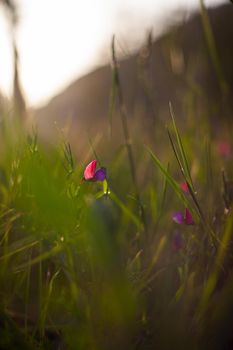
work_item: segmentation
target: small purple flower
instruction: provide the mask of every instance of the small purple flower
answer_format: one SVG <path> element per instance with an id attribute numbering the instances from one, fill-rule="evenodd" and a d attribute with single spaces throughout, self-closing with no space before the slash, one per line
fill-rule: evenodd
<path id="1" fill-rule="evenodd" d="M 180 212 L 178 212 L 174 214 L 173 217 L 173 221 L 174 221 L 179 224 L 185 223 L 184 222 L 184 218 L 182 213 Z"/>
<path id="2" fill-rule="evenodd" d="M 194 225 L 194 221 L 191 213 L 187 207 L 185 210 L 185 214 L 184 214 L 180 212 L 175 213 L 173 216 L 173 221 L 174 221 L 179 224 Z"/>
<path id="3" fill-rule="evenodd" d="M 98 161 L 94 160 L 87 165 L 84 171 L 84 180 L 89 181 L 103 181 L 105 180 L 107 175 L 106 173 L 106 169 L 102 167 L 100 169 L 96 170 L 97 162 Z"/>
<path id="4" fill-rule="evenodd" d="M 103 168 L 98 169 L 95 173 L 94 176 L 94 180 L 99 181 L 104 181 L 106 178 L 106 169 L 102 167 Z"/>

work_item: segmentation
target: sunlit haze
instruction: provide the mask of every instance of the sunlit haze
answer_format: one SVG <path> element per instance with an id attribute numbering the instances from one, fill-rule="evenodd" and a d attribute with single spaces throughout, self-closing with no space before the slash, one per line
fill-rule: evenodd
<path id="1" fill-rule="evenodd" d="M 74 0 L 18 0 L 20 19 L 17 34 L 17 39 L 20 61 L 20 72 L 21 82 L 28 104 L 34 106 L 42 104 L 68 84 L 95 67 L 100 61 L 101 54 L 106 56 L 103 60 L 107 61 L 107 49 L 113 32 L 121 38 L 123 48 L 130 44 L 126 37 L 132 38 L 134 33 L 139 33 L 139 39 L 145 35 L 146 30 L 153 27 L 154 31 L 159 30 L 159 26 L 163 18 L 167 18 L 175 8 L 182 7 L 186 11 L 199 6 L 199 0 L 163 0 L 162 2 L 155 0 L 91 0 L 82 1 Z M 9 25 L 1 5 L 0 14 L 0 47 L 1 51 L 0 68 L 0 88 L 3 93 L 10 97 L 12 86 L 12 49 L 10 44 Z M 205 1 L 206 5 L 213 5 L 224 1 L 214 0 Z"/>

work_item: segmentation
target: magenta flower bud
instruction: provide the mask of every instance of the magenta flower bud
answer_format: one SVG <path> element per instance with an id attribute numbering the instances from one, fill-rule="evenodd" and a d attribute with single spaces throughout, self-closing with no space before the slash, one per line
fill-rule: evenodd
<path id="1" fill-rule="evenodd" d="M 189 209 L 187 208 L 185 208 L 185 214 L 184 214 L 180 212 L 175 213 L 172 218 L 173 220 L 174 221 L 179 224 L 194 225 L 194 221 L 191 213 Z"/>
<path id="2" fill-rule="evenodd" d="M 186 181 L 185 181 L 181 183 L 180 186 L 183 191 L 187 193 L 189 193 L 189 189 L 188 185 Z"/>
<path id="3" fill-rule="evenodd" d="M 84 171 L 84 180 L 89 181 L 104 181 L 106 178 L 106 169 L 104 168 L 103 167 L 97 170 L 96 171 L 97 162 L 98 161 L 94 160 L 87 165 Z"/>
<path id="4" fill-rule="evenodd" d="M 184 217 L 186 225 L 194 225 L 194 221 L 192 216 L 191 213 L 187 207 L 185 210 L 185 217 Z"/>

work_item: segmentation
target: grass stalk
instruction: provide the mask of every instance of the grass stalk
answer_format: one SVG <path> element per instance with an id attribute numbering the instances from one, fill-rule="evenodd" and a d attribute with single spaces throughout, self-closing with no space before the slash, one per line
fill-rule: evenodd
<path id="1" fill-rule="evenodd" d="M 215 40 L 210 21 L 204 2 L 204 0 L 200 0 L 200 9 L 203 28 L 206 42 L 209 54 L 217 77 L 220 89 L 225 96 L 227 94 L 229 90 L 222 68 L 219 56 L 217 49 Z"/>
<path id="2" fill-rule="evenodd" d="M 118 64 L 116 56 L 115 47 L 115 36 L 113 36 L 112 41 L 112 57 L 113 75 L 117 93 L 119 101 L 119 106 L 122 126 L 124 138 L 125 145 L 127 149 L 127 151 L 129 162 L 132 179 L 135 191 L 136 198 L 138 202 L 140 211 L 140 215 L 145 228 L 146 223 L 144 210 L 140 196 L 137 180 L 136 170 L 131 141 L 129 129 L 128 125 L 126 107 L 124 101 L 123 93 L 119 75 Z"/>

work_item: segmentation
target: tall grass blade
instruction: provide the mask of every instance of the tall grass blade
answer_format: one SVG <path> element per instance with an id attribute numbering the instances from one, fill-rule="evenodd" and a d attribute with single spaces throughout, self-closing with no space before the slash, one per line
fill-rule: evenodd
<path id="1" fill-rule="evenodd" d="M 172 177 L 169 173 L 167 169 L 164 167 L 160 161 L 155 155 L 150 148 L 146 147 L 147 150 L 151 156 L 152 159 L 156 165 L 158 167 L 165 177 L 170 186 L 171 186 L 181 201 L 184 205 L 184 206 L 188 206 L 188 201 L 184 194 L 183 193 L 179 185 Z"/>
<path id="2" fill-rule="evenodd" d="M 176 127 L 175 117 L 171 102 L 170 101 L 169 106 L 170 112 L 172 120 L 174 130 L 179 150 L 182 160 L 183 161 L 178 163 L 182 164 L 182 168 L 184 169 L 184 172 L 186 179 L 189 183 L 193 190 L 193 184 L 191 175 L 188 163 L 187 158 L 183 145 L 182 140 L 179 133 L 177 126 Z"/>
<path id="3" fill-rule="evenodd" d="M 225 78 L 220 61 L 219 55 L 216 46 L 215 40 L 212 29 L 208 13 L 205 7 L 204 0 L 200 0 L 200 6 L 202 23 L 206 41 L 207 46 L 210 57 L 217 77 L 220 88 L 223 94 L 227 94 L 229 90 L 228 85 Z"/>

